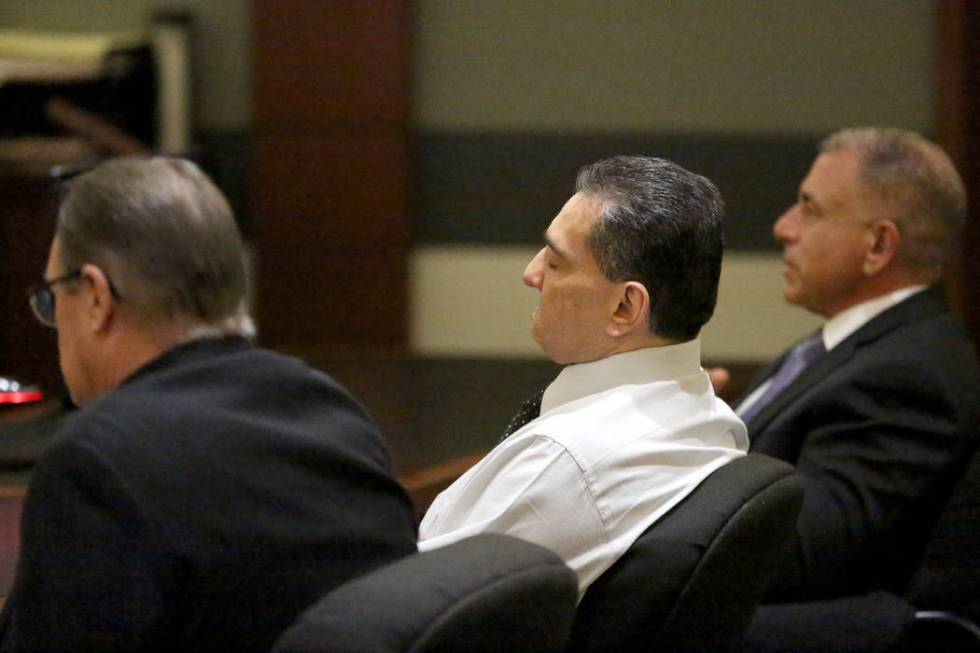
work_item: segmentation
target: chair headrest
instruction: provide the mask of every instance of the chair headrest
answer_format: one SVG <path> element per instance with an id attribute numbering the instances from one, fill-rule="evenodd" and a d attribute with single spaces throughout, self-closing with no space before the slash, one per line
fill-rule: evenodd
<path id="1" fill-rule="evenodd" d="M 481 652 L 513 650 L 561 651 L 567 639 L 577 598 L 577 581 L 574 573 L 553 553 L 537 545 L 504 535 L 482 534 L 442 548 L 410 556 L 339 587 L 306 612 L 277 642 L 274 652 L 384 652 L 454 650 Z"/>

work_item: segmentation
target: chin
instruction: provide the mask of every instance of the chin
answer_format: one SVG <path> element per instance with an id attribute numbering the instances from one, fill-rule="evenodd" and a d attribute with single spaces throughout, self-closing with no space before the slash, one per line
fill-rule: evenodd
<path id="1" fill-rule="evenodd" d="M 565 364 L 560 360 L 562 356 L 556 356 L 556 353 L 548 342 L 538 337 L 536 333 L 531 333 L 539 349 L 552 361 L 559 364 Z"/>
<path id="2" fill-rule="evenodd" d="M 69 396 L 72 402 L 75 406 L 80 407 L 84 406 L 91 402 L 91 398 L 86 394 L 73 390 L 69 389 Z"/>
<path id="3" fill-rule="evenodd" d="M 544 341 L 541 334 L 543 333 L 539 326 L 537 322 L 532 320 L 530 328 L 530 334 L 532 338 L 540 349 L 544 350 L 546 349 L 543 343 Z"/>
<path id="4" fill-rule="evenodd" d="M 801 305 L 801 293 L 798 287 L 789 284 L 784 287 L 783 294 L 784 299 L 787 303 L 795 305 Z"/>
<path id="5" fill-rule="evenodd" d="M 87 405 L 99 398 L 102 393 L 97 392 L 90 388 L 78 383 L 71 383 L 66 380 L 65 385 L 68 390 L 69 397 L 75 406 L 80 407 Z"/>

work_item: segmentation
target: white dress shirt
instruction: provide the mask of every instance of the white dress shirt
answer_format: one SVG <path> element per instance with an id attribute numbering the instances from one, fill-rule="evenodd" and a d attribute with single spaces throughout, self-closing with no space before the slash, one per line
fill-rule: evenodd
<path id="1" fill-rule="evenodd" d="M 893 292 L 853 306 L 839 313 L 828 320 L 822 328 L 821 334 L 825 349 L 828 352 L 879 314 L 919 292 L 926 290 L 928 286 L 924 285 L 916 285 L 897 290 Z M 737 414 L 742 415 L 764 395 L 773 381 L 769 378 L 759 386 L 736 406 Z"/>
<path id="2" fill-rule="evenodd" d="M 613 564 L 648 526 L 691 492 L 710 473 L 748 450 L 745 426 L 723 402 L 715 397 L 706 373 L 700 368 L 700 343 L 697 339 L 680 344 L 639 350 L 565 368 L 543 394 L 541 415 L 512 434 L 435 499 L 420 526 L 420 550 L 433 549 L 481 532 L 503 532 L 544 546 L 556 552 L 578 575 L 580 596 L 603 571 Z"/>

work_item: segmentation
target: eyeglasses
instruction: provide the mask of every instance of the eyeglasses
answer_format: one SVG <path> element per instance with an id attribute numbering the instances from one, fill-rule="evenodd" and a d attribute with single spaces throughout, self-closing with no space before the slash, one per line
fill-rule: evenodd
<path id="1" fill-rule="evenodd" d="M 29 303 L 35 317 L 41 324 L 56 329 L 55 310 L 56 299 L 51 287 L 57 284 L 75 280 L 81 277 L 82 271 L 79 269 L 51 280 L 45 280 L 29 292 Z"/>

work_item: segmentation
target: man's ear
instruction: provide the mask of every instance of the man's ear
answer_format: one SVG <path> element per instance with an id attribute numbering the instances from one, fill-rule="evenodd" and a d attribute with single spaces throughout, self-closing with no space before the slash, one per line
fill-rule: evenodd
<path id="1" fill-rule="evenodd" d="M 887 267 L 897 254 L 901 241 L 901 234 L 895 222 L 889 219 L 882 218 L 870 223 L 868 231 L 868 247 L 864 260 L 862 269 L 866 276 L 874 276 Z"/>
<path id="2" fill-rule="evenodd" d="M 114 294 L 108 277 L 102 269 L 92 264 L 84 264 L 81 269 L 81 280 L 86 287 L 81 291 L 87 293 L 85 310 L 90 328 L 93 332 L 103 332 L 108 329 L 115 312 L 116 304 L 116 298 Z"/>
<path id="3" fill-rule="evenodd" d="M 640 327 L 646 328 L 649 320 L 650 296 L 644 285 L 634 281 L 628 281 L 623 284 L 619 296 L 619 302 L 612 315 L 607 328 L 607 334 L 613 337 L 620 337 L 626 335 Z"/>

